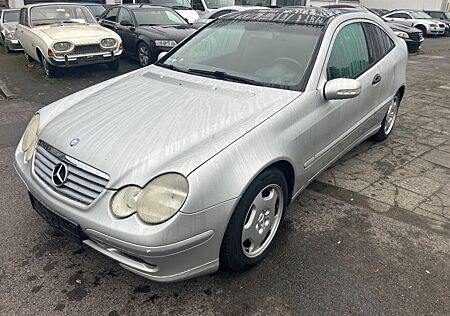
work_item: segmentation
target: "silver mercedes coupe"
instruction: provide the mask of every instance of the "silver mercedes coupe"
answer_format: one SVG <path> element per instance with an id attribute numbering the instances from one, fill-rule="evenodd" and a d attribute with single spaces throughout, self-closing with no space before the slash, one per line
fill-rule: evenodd
<path id="1" fill-rule="evenodd" d="M 360 12 L 343 12 L 317 8 L 284 8 L 238 12 L 217 19 L 188 38 L 152 65 L 101 83 L 62 99 L 38 111 L 28 125 L 15 153 L 15 168 L 27 187 L 34 209 L 50 223 L 78 240 L 120 263 L 124 268 L 155 281 L 167 282 L 185 279 L 216 271 L 219 266 L 238 271 L 246 270 L 260 262 L 276 242 L 277 231 L 288 206 L 316 176 L 354 146 L 368 138 L 384 141 L 392 131 L 404 92 L 407 61 L 407 45 L 377 16 Z"/>

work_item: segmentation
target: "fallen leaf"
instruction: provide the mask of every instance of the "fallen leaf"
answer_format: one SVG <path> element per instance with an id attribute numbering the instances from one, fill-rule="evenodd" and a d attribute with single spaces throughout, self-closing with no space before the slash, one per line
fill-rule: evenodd
<path id="1" fill-rule="evenodd" d="M 77 278 L 75 281 L 77 284 L 81 284 L 82 282 L 80 281 L 82 280 Z"/>

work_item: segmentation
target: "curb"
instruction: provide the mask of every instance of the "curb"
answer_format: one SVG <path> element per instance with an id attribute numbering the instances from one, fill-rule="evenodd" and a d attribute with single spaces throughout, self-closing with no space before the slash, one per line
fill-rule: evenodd
<path id="1" fill-rule="evenodd" d="M 4 81 L 0 79 L 0 94 L 4 96 L 7 100 L 15 98 L 17 96 L 9 89 Z"/>

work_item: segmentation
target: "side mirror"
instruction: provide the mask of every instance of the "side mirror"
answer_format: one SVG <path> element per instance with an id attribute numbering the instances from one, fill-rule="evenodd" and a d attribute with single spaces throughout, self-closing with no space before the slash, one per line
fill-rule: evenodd
<path id="1" fill-rule="evenodd" d="M 361 84 L 359 81 L 352 79 L 341 78 L 335 79 L 329 81 L 325 84 L 324 91 L 324 96 L 326 100 L 330 100 L 349 99 L 357 97 L 361 92 Z"/>
<path id="2" fill-rule="evenodd" d="M 130 20 L 122 20 L 120 23 L 120 25 L 125 26 L 134 26 L 131 22 Z"/>
<path id="3" fill-rule="evenodd" d="M 168 52 L 162 51 L 164 52 L 161 52 L 158 56 L 158 60 L 162 59 Z"/>

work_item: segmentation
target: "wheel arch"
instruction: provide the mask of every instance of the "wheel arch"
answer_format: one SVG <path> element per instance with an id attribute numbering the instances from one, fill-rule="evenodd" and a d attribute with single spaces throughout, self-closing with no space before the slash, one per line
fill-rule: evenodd
<path id="1" fill-rule="evenodd" d="M 402 100 L 404 96 L 405 90 L 405 86 L 403 85 L 399 88 L 398 92 L 400 95 L 400 100 Z"/>

